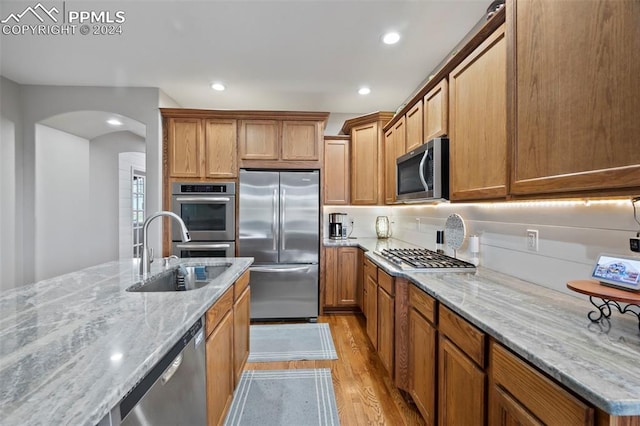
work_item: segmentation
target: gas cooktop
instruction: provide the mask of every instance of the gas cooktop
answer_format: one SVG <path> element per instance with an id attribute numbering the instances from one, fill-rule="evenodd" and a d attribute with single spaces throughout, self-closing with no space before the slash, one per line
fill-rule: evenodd
<path id="1" fill-rule="evenodd" d="M 475 272 L 475 266 L 468 262 L 426 249 L 385 249 L 379 252 L 374 253 L 395 264 L 403 271 L 414 271 L 461 272 Z"/>

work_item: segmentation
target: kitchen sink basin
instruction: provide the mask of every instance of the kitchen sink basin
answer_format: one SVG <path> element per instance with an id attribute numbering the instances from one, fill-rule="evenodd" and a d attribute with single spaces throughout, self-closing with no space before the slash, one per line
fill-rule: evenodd
<path id="1" fill-rule="evenodd" d="M 228 269 L 232 265 L 229 263 L 217 265 L 185 266 L 179 266 L 171 270 L 135 284 L 126 290 L 130 292 L 161 292 L 184 291 L 195 290 L 204 287 Z"/>

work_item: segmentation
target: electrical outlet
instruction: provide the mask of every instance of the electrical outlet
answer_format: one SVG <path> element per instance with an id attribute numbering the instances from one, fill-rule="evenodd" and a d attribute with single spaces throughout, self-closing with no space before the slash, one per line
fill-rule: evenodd
<path id="1" fill-rule="evenodd" d="M 528 229 L 526 231 L 526 243 L 527 249 L 533 251 L 537 252 L 538 250 L 538 230 Z"/>
<path id="2" fill-rule="evenodd" d="M 418 231 L 419 233 L 420 229 L 421 220 L 418 216 L 416 219 L 415 217 L 416 227 L 416 231 Z"/>

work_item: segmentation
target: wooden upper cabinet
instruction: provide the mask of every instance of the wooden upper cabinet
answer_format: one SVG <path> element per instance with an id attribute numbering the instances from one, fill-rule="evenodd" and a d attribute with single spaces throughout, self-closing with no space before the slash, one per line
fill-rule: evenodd
<path id="1" fill-rule="evenodd" d="M 393 127 L 385 133 L 384 145 L 385 159 L 385 204 L 392 204 L 395 200 L 395 190 L 393 180 L 393 169 L 395 165 L 392 160 L 395 153 L 395 133 Z"/>
<path id="2" fill-rule="evenodd" d="M 505 25 L 503 24 L 449 74 L 450 129 L 450 191 L 452 200 L 490 199 L 506 197 L 507 191 L 506 81 L 506 52 Z"/>
<path id="3" fill-rule="evenodd" d="M 246 160 L 276 160 L 280 157 L 279 148 L 279 122 L 276 120 L 240 120 L 239 150 L 240 158 Z"/>
<path id="4" fill-rule="evenodd" d="M 205 177 L 214 178 L 232 178 L 237 177 L 237 120 L 226 120 L 208 119 L 204 120 L 205 140 Z"/>
<path id="5" fill-rule="evenodd" d="M 351 183 L 351 200 L 352 204 L 377 204 L 379 200 L 378 195 L 378 181 L 381 170 L 379 170 L 379 156 L 383 155 L 379 152 L 378 129 L 378 125 L 376 122 L 356 127 L 352 130 Z"/>
<path id="6" fill-rule="evenodd" d="M 200 177 L 202 168 L 201 159 L 203 158 L 202 151 L 202 128 L 200 119 L 182 118 L 170 118 L 168 121 L 168 153 L 169 175 L 173 177 Z"/>
<path id="7" fill-rule="evenodd" d="M 345 205 L 349 204 L 349 191 L 350 187 L 349 168 L 349 149 L 350 145 L 348 136 L 337 136 L 335 137 L 325 137 L 324 156 L 324 203 L 331 205 Z"/>
<path id="8" fill-rule="evenodd" d="M 393 125 L 392 129 L 389 129 L 385 135 L 384 148 L 384 155 L 385 195 L 385 203 L 390 204 L 396 202 L 396 159 L 405 153 L 406 139 L 406 123 L 404 116 Z"/>
<path id="9" fill-rule="evenodd" d="M 510 3 L 507 12 L 508 36 L 516 42 L 508 61 L 510 89 L 515 95 L 509 108 L 512 127 L 513 165 L 511 175 L 511 194 L 549 194 L 576 191 L 591 191 L 605 196 L 613 190 L 637 193 L 640 182 L 640 151 L 638 147 L 640 99 L 638 80 L 640 73 L 640 37 L 638 31 L 640 20 L 640 2 L 632 0 L 622 1 L 599 0 L 579 2 L 542 0 L 534 2 L 522 1 Z"/>
<path id="10" fill-rule="evenodd" d="M 282 147 L 281 158 L 284 160 L 319 160 L 322 128 L 320 123 L 316 121 L 282 121 Z"/>
<path id="11" fill-rule="evenodd" d="M 437 137 L 443 136 L 448 134 L 448 112 L 449 108 L 448 95 L 448 84 L 446 79 L 442 79 L 440 83 L 428 92 L 424 98 L 424 142 Z"/>
<path id="12" fill-rule="evenodd" d="M 406 128 L 406 146 L 403 153 L 401 155 L 418 147 L 424 142 L 423 137 L 423 101 L 419 101 L 405 114 Z"/>
<path id="13" fill-rule="evenodd" d="M 368 205 L 383 204 L 385 195 L 385 163 L 383 126 L 394 116 L 389 112 L 377 112 L 345 121 L 342 129 L 342 133 L 351 135 L 351 149 L 350 153 L 351 161 L 350 175 L 351 179 L 351 205 Z"/>

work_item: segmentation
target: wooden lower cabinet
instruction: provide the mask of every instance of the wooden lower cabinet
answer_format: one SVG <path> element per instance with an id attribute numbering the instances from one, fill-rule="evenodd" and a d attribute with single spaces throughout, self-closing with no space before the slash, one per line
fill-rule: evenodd
<path id="1" fill-rule="evenodd" d="M 250 288 L 247 287 L 238 298 L 234 304 L 233 312 L 234 332 L 234 363 L 235 385 L 237 385 L 249 355 L 250 305 Z"/>
<path id="2" fill-rule="evenodd" d="M 249 354 L 250 301 L 249 272 L 248 270 L 206 311 L 206 323 L 205 327 L 206 335 L 206 382 L 207 422 L 208 426 L 216 426 L 222 424 L 232 401 L 234 391 Z"/>
<path id="3" fill-rule="evenodd" d="M 413 286 L 409 290 L 409 392 L 427 425 L 436 425 L 436 396 L 438 385 L 436 380 L 437 360 L 437 332 L 435 324 L 435 300 Z"/>
<path id="4" fill-rule="evenodd" d="M 394 315 L 395 311 L 394 302 L 394 297 L 389 294 L 380 286 L 378 286 L 377 293 L 377 299 L 378 343 L 377 349 L 380 358 L 384 366 L 391 377 L 394 375 L 394 353 L 395 349 L 394 336 Z"/>
<path id="5" fill-rule="evenodd" d="M 223 424 L 225 415 L 232 401 L 235 380 L 234 369 L 234 360 L 233 356 L 234 342 L 233 312 L 229 311 L 220 322 L 210 335 L 206 342 L 206 364 L 207 414 L 207 424 L 211 426 Z"/>
<path id="6" fill-rule="evenodd" d="M 374 278 L 370 275 L 365 274 L 364 293 L 364 309 L 366 320 L 366 326 L 367 334 L 375 349 L 377 349 L 378 335 L 378 307 L 377 284 Z"/>
<path id="7" fill-rule="evenodd" d="M 358 287 L 358 247 L 327 247 L 325 250 L 325 275 L 324 298 L 324 306 L 330 308 L 348 308 L 355 309 L 358 305 L 357 287 Z"/>
<path id="8" fill-rule="evenodd" d="M 486 373 L 446 337 L 441 335 L 439 340 L 438 401 L 438 424 L 442 426 L 449 425 L 483 425 L 485 417 L 485 389 Z"/>
<path id="9" fill-rule="evenodd" d="M 492 342 L 490 351 L 491 375 L 491 386 L 489 398 L 489 425 L 496 425 L 564 425 L 568 426 L 577 425 L 594 425 L 594 409 L 554 382 L 537 371 L 499 344 Z"/>

